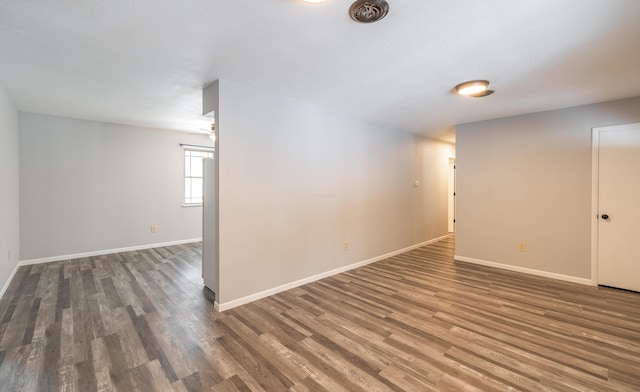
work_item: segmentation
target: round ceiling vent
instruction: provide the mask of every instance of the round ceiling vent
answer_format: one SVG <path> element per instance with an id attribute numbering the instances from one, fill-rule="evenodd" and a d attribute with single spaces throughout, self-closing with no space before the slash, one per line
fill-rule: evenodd
<path id="1" fill-rule="evenodd" d="M 389 4 L 384 0 L 356 0 L 351 6 L 349 10 L 349 14 L 354 21 L 362 23 L 370 23 L 378 21 L 384 18 L 387 14 L 389 10 Z"/>

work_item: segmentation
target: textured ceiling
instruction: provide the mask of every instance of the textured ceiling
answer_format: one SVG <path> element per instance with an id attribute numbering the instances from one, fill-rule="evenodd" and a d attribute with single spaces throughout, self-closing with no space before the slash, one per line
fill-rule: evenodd
<path id="1" fill-rule="evenodd" d="M 219 78 L 260 88 L 435 137 L 444 137 L 454 124 L 640 95 L 640 0 L 388 0 L 391 10 L 386 18 L 375 24 L 356 24 L 347 17 L 351 0 L 332 0 L 324 4 L 309 4 L 296 0 L 150 0 L 142 1 L 120 0 L 0 0 L 0 83 L 20 110 L 117 123 L 192 131 L 204 126 L 200 112 L 202 87 Z M 489 79 L 496 94 L 482 99 L 456 97 L 451 89 L 463 80 Z"/>

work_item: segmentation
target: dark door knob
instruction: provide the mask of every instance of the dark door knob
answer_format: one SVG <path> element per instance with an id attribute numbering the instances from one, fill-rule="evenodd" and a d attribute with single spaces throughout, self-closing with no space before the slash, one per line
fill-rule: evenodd
<path id="1" fill-rule="evenodd" d="M 610 218 L 609 217 L 607 214 L 603 214 L 602 216 L 601 214 L 602 219 L 606 220 Z"/>

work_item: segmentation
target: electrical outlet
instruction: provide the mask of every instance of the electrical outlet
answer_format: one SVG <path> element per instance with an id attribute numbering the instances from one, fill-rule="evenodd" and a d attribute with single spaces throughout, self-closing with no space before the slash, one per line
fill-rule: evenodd
<path id="1" fill-rule="evenodd" d="M 151 225 L 151 233 L 157 233 L 158 230 L 157 225 Z"/>
<path id="2" fill-rule="evenodd" d="M 349 248 L 349 244 L 346 240 L 343 245 L 344 252 L 345 250 L 346 252 Z"/>
<path id="3" fill-rule="evenodd" d="M 527 244 L 523 242 L 522 242 L 518 244 L 518 248 L 519 252 L 526 252 L 527 250 Z"/>

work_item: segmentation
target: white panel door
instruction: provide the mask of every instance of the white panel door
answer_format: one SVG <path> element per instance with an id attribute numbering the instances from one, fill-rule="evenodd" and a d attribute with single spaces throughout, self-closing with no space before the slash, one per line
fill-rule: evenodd
<path id="1" fill-rule="evenodd" d="M 598 284 L 637 291 L 640 291 L 640 209 L 640 123 L 626 127 L 601 128 L 599 133 L 598 170 L 598 257 Z"/>

